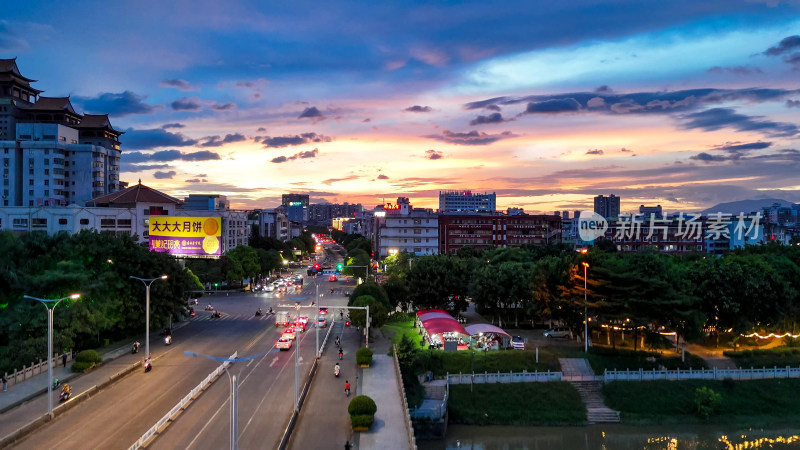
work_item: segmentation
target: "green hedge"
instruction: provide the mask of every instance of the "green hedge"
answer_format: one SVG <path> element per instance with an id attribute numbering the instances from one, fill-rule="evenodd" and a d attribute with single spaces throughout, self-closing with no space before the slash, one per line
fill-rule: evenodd
<path id="1" fill-rule="evenodd" d="M 732 358 L 738 367 L 748 368 L 753 367 L 776 367 L 795 366 L 800 365 L 800 348 L 777 347 L 779 348 L 735 351 L 727 351 L 723 352 L 724 355 Z"/>
<path id="2" fill-rule="evenodd" d="M 617 349 L 607 347 L 593 346 L 586 356 L 595 373 L 599 375 L 603 374 L 605 369 L 612 370 L 641 369 L 648 370 L 663 368 L 671 370 L 680 369 L 695 369 L 708 368 L 707 363 L 701 358 L 686 351 L 684 363 L 679 355 L 671 356 L 665 356 L 658 352 L 637 350 Z"/>
<path id="3" fill-rule="evenodd" d="M 72 364 L 71 368 L 72 372 L 80 373 L 82 372 L 86 372 L 90 369 L 95 366 L 95 363 L 87 362 L 77 361 Z"/>
<path id="4" fill-rule="evenodd" d="M 377 410 L 377 406 L 373 399 L 368 396 L 364 395 L 359 395 L 352 399 L 348 406 L 348 413 L 352 416 L 367 415 L 371 416 L 375 414 Z"/>
<path id="5" fill-rule="evenodd" d="M 357 364 L 362 365 L 370 365 L 372 361 L 373 356 L 373 352 L 369 348 L 363 347 L 356 352 L 356 360 Z"/>
<path id="6" fill-rule="evenodd" d="M 84 350 L 78 353 L 75 358 L 75 361 L 80 362 L 86 362 L 90 363 L 99 364 L 102 360 L 102 359 L 97 351 L 92 349 Z"/>

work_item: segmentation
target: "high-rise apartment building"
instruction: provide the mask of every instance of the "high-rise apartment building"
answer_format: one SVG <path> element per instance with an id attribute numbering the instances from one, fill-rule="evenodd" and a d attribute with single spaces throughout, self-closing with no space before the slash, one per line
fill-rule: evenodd
<path id="1" fill-rule="evenodd" d="M 496 193 L 490 193 L 478 194 L 468 190 L 460 191 L 440 191 L 439 196 L 439 211 L 443 213 L 451 213 L 468 214 L 473 213 L 494 214 L 496 209 Z"/>
<path id="2" fill-rule="evenodd" d="M 607 197 L 599 195 L 594 198 L 594 212 L 602 216 L 607 219 L 618 218 L 620 213 L 620 198 L 615 196 L 613 193 Z"/>
<path id="3" fill-rule="evenodd" d="M 282 194 L 282 205 L 285 209 L 290 221 L 295 222 L 306 223 L 308 219 L 309 195 L 305 194 Z"/>
<path id="4" fill-rule="evenodd" d="M 123 133 L 113 128 L 107 115 L 81 114 L 75 111 L 68 97 L 42 97 L 41 91 L 30 86 L 35 81 L 21 75 L 15 59 L 0 59 L 0 155 L 3 165 L 1 206 L 56 206 L 75 204 L 82 206 L 91 199 L 119 191 L 122 187 L 119 177 L 120 147 L 119 136 Z"/>
<path id="5" fill-rule="evenodd" d="M 663 218 L 663 211 L 661 205 L 654 206 L 650 206 L 640 205 L 639 210 L 639 214 L 643 216 L 645 219 L 649 219 L 652 213 L 655 218 L 659 219 Z"/>
<path id="6" fill-rule="evenodd" d="M 362 204 L 351 204 L 346 202 L 343 204 L 333 204 L 329 203 L 321 204 L 312 204 L 308 205 L 308 224 L 323 226 L 331 226 L 332 220 L 338 218 L 354 218 L 359 213 L 363 211 Z"/>

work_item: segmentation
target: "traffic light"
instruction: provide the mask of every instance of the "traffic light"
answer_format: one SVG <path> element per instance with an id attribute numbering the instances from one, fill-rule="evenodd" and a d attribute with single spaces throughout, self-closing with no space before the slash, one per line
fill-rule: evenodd
<path id="1" fill-rule="evenodd" d="M 314 264 L 314 270 L 315 272 L 319 272 L 320 270 L 320 265 L 318 264 Z"/>
<path id="2" fill-rule="evenodd" d="M 343 264 L 340 263 L 336 265 L 336 272 L 340 274 L 343 268 Z"/>

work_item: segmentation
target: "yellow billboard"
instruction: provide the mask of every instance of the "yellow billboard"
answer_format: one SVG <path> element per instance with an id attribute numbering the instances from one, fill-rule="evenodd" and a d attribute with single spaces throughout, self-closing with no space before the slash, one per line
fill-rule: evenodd
<path id="1" fill-rule="evenodd" d="M 186 217 L 150 216 L 148 229 L 149 235 L 149 247 L 151 251 L 166 252 L 176 256 L 203 258 L 218 258 L 221 254 L 221 217 Z"/>

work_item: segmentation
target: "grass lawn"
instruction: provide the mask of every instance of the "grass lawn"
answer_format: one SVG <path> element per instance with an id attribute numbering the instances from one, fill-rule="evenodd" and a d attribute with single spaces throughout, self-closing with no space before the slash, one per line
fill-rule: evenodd
<path id="1" fill-rule="evenodd" d="M 637 370 L 641 368 L 647 370 L 658 369 L 662 366 L 667 369 L 694 369 L 709 368 L 702 358 L 687 352 L 685 356 L 686 361 L 682 362 L 679 354 L 665 352 L 661 354 L 656 352 L 639 350 L 635 354 L 632 350 L 620 349 L 615 349 L 599 346 L 593 346 L 587 354 L 582 351 L 568 350 L 556 351 L 556 358 L 586 358 L 596 375 L 602 375 L 605 369 L 612 370 Z"/>
<path id="2" fill-rule="evenodd" d="M 800 348 L 796 347 L 775 347 L 777 348 L 734 351 L 727 351 L 723 353 L 730 357 L 738 367 L 742 368 L 781 367 L 791 366 L 796 368 L 800 363 Z"/>
<path id="3" fill-rule="evenodd" d="M 800 405 L 792 393 L 800 390 L 800 379 L 775 379 L 771 380 L 737 381 L 728 380 L 718 381 L 708 380 L 660 381 L 617 381 L 605 384 L 603 390 L 607 407 L 620 411 L 623 423 L 638 424 L 683 423 L 706 423 L 703 419 L 695 414 L 694 394 L 696 389 L 705 386 L 721 395 L 722 403 L 719 412 L 710 417 L 709 422 L 714 423 L 761 426 L 779 423 L 797 423 L 800 418 Z"/>
<path id="4" fill-rule="evenodd" d="M 469 385 L 451 385 L 448 406 L 450 423 L 486 425 L 577 425 L 587 422 L 585 408 L 577 391 L 568 382 L 534 382 L 530 383 L 505 383 L 475 384 L 471 393 Z"/>

